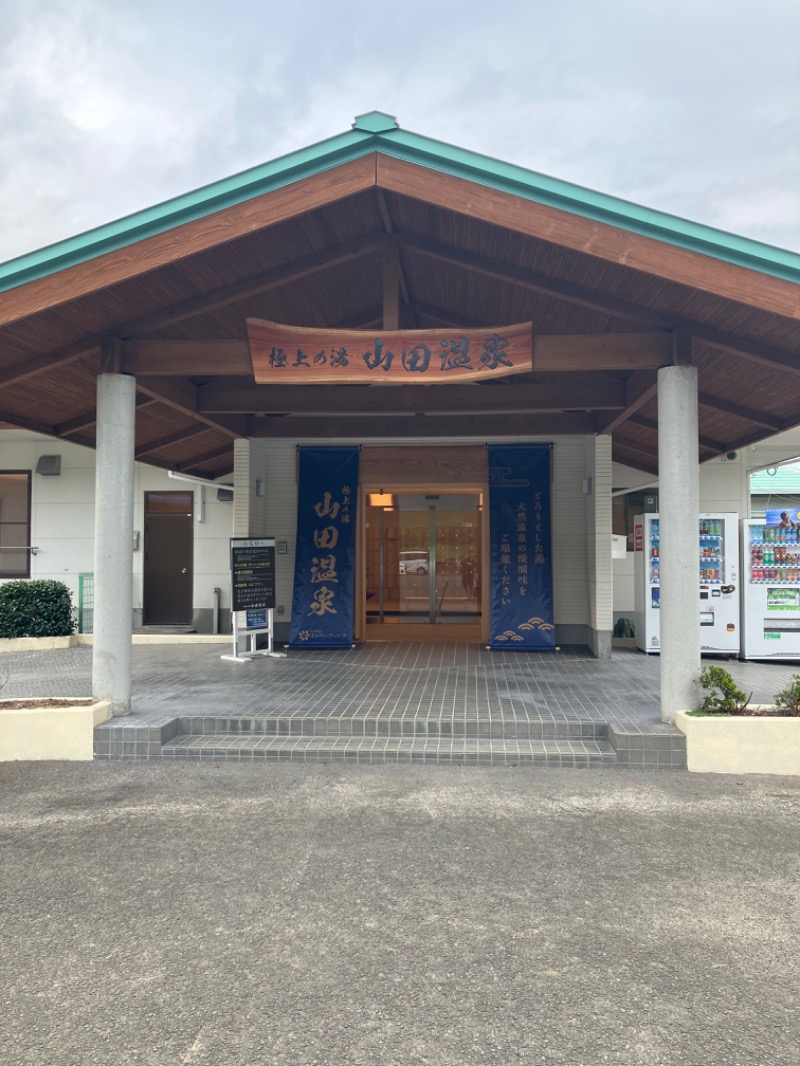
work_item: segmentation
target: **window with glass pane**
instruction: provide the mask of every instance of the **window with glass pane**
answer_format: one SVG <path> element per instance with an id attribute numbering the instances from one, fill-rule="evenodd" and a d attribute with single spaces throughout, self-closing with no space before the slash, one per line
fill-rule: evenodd
<path id="1" fill-rule="evenodd" d="M 31 475 L 29 471 L 0 471 L 0 578 L 26 578 L 30 576 L 30 513 Z"/>

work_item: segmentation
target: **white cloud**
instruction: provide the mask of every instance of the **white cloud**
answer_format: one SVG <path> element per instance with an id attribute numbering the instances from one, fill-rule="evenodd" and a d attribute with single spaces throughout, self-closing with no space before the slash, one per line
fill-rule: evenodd
<path id="1" fill-rule="evenodd" d="M 395 113 L 402 127 L 644 204 L 784 246 L 800 248 L 799 61 L 795 45 L 800 27 L 800 5 L 792 0 L 709 0 L 704 4 L 675 0 L 668 6 L 635 0 L 564 0 L 558 5 L 498 0 L 490 8 L 477 0 L 410 0 L 400 9 L 346 0 L 333 7 L 315 0 L 293 5 L 236 0 L 3 0 L 9 14 L 0 48 L 0 260 L 94 226 L 347 129 L 354 115 L 376 108 Z"/>

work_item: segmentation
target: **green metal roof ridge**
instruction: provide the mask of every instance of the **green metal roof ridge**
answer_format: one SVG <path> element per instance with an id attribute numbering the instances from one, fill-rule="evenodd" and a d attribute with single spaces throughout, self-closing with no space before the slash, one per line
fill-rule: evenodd
<path id="1" fill-rule="evenodd" d="M 0 264 L 0 293 L 118 249 L 356 159 L 375 151 L 537 202 L 785 280 L 800 284 L 800 254 L 657 211 L 477 153 L 400 129 L 394 117 L 376 110 L 357 117 L 351 130 L 101 226 Z"/>
<path id="2" fill-rule="evenodd" d="M 800 254 L 650 208 L 486 156 L 403 130 L 398 129 L 380 135 L 381 151 L 394 157 L 414 162 L 531 200 L 725 261 L 800 284 Z"/>
<path id="3" fill-rule="evenodd" d="M 259 165 L 102 225 L 0 264 L 0 293 L 132 244 L 228 207 L 241 203 L 375 151 L 375 135 L 355 129 Z"/>

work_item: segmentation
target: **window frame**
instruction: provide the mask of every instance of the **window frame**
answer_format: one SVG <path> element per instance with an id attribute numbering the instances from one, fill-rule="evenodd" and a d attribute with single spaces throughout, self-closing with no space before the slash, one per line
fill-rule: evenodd
<path id="1" fill-rule="evenodd" d="M 6 469 L 0 469 L 0 477 L 7 475 L 23 475 L 27 477 L 27 533 L 24 538 L 27 542 L 26 549 L 26 565 L 25 572 L 17 571 L 12 572 L 0 569 L 0 580 L 25 580 L 31 577 L 31 552 L 30 548 L 32 520 L 32 470 Z M 4 524 L 20 526 L 23 523 L 3 523 L 0 517 L 0 527 Z M 7 550 L 15 546 L 9 546 Z"/>

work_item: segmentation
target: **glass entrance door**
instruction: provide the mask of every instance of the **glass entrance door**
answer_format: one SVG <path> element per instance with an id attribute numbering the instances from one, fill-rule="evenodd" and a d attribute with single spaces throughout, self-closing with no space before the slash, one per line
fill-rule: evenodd
<path id="1" fill-rule="evenodd" d="M 366 521 L 366 614 L 368 629 L 375 626 L 444 625 L 479 626 L 481 619 L 481 497 L 478 492 L 384 493 L 367 494 Z M 405 636 L 398 628 L 397 637 L 402 640 Z"/>

